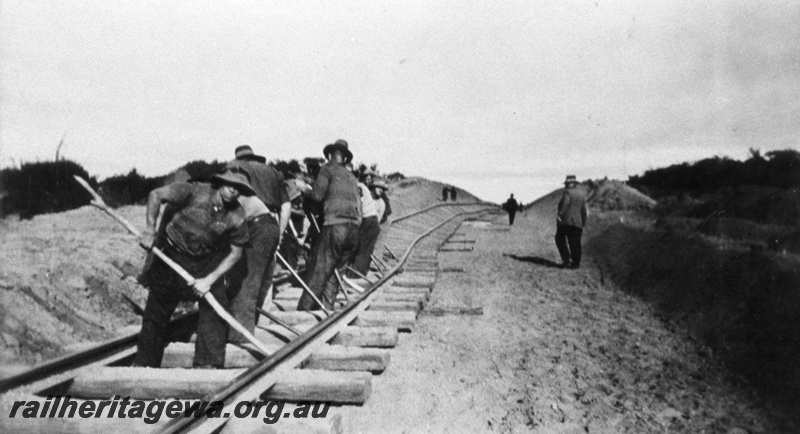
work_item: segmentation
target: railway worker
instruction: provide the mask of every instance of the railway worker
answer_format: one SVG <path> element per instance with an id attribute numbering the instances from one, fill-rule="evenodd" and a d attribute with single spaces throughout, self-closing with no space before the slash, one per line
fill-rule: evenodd
<path id="1" fill-rule="evenodd" d="M 388 187 L 384 181 L 377 180 L 372 183 L 371 188 L 372 197 L 375 201 L 378 212 L 379 223 L 382 224 L 386 223 L 391 212 L 391 208 L 389 204 L 389 200 L 386 194 Z"/>
<path id="2" fill-rule="evenodd" d="M 509 218 L 509 225 L 514 225 L 515 216 L 519 206 L 518 202 L 514 199 L 514 195 L 511 194 L 509 199 L 504 203 L 503 207 L 508 214 Z"/>
<path id="3" fill-rule="evenodd" d="M 452 201 L 455 202 L 457 199 L 457 189 L 453 186 L 451 186 L 450 189 L 450 196 Z"/>
<path id="4" fill-rule="evenodd" d="M 318 222 L 321 230 L 312 252 L 310 276 L 308 283 L 311 290 L 327 308 L 332 309 L 339 286 L 333 270 L 344 268 L 356 248 L 358 240 L 358 229 L 361 222 L 361 203 L 356 178 L 346 169 L 345 164 L 350 162 L 353 156 L 346 141 L 340 139 L 324 148 L 323 153 L 328 160 L 327 164 L 322 167 L 312 188 L 306 195 L 309 200 L 322 206 L 323 222 Z M 303 311 L 318 309 L 317 303 L 307 293 L 303 293 L 296 310 Z"/>
<path id="5" fill-rule="evenodd" d="M 156 257 L 139 281 L 150 289 L 144 312 L 134 366 L 159 367 L 162 360 L 168 323 L 179 302 L 183 300 L 195 300 L 210 292 L 223 308 L 228 308 L 229 280 L 226 275 L 242 256 L 242 252 L 249 239 L 244 209 L 237 200 L 239 196 L 256 194 L 244 174 L 229 171 L 212 177 L 212 183 L 175 183 L 153 190 L 149 195 L 146 214 L 147 225 L 155 231 L 161 204 L 170 204 L 161 219 L 167 220 L 163 231 L 151 237 L 143 236 L 143 244 L 156 246 L 198 280 L 189 286 L 179 275 L 160 259 Z M 193 366 L 223 368 L 228 328 L 224 320 L 216 314 L 209 304 L 201 300 L 199 306 L 199 314 Z"/>
<path id="6" fill-rule="evenodd" d="M 238 199 L 245 210 L 250 241 L 244 249 L 244 257 L 233 270 L 232 275 L 236 293 L 230 303 L 232 316 L 250 332 L 254 332 L 257 319 L 255 308 L 262 306 L 271 288 L 275 264 L 275 257 L 283 232 L 287 226 L 291 210 L 291 206 L 282 174 L 273 167 L 266 164 L 266 158 L 255 154 L 250 146 L 245 145 L 235 148 L 235 159 L 227 165 L 228 170 L 244 173 L 255 192 L 255 196 L 243 196 Z M 242 334 L 231 328 L 228 342 L 241 343 L 248 342 Z"/>
<path id="7" fill-rule="evenodd" d="M 444 186 L 442 190 L 442 200 L 443 202 L 447 202 L 449 194 L 449 190 L 450 191 L 448 186 Z"/>
<path id="8" fill-rule="evenodd" d="M 286 181 L 287 192 L 291 205 L 291 215 L 289 221 L 290 236 L 284 233 L 279 249 L 279 252 L 293 269 L 297 270 L 306 232 L 304 226 L 306 219 L 306 215 L 303 210 L 302 197 L 302 192 L 311 188 L 302 181 L 297 179 L 290 179 Z"/>
<path id="9" fill-rule="evenodd" d="M 582 234 L 588 215 L 585 192 L 577 188 L 578 182 L 575 175 L 568 175 L 565 181 L 565 188 L 558 205 L 557 218 L 557 231 L 555 237 L 555 242 L 562 260 L 562 267 L 576 269 L 580 267 L 582 249 L 581 242 Z"/>
<path id="10" fill-rule="evenodd" d="M 371 259 L 377 239 L 381 232 L 379 222 L 378 209 L 372 195 L 367 183 L 371 183 L 374 172 L 368 169 L 362 176 L 358 186 L 360 190 L 361 208 L 362 219 L 358 232 L 358 241 L 357 246 L 352 258 L 352 268 L 364 275 L 368 274 Z M 349 277 L 358 278 L 357 274 L 352 272 L 348 272 Z"/>

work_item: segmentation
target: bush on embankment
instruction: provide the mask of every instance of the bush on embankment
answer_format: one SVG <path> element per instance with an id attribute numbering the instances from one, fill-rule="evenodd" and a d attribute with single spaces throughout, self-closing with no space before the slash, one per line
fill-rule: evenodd
<path id="1" fill-rule="evenodd" d="M 800 427 L 800 418 L 794 410 L 800 402 L 800 287 L 800 258 L 795 255 L 783 255 L 773 252 L 739 245 L 724 247 L 716 240 L 691 232 L 621 224 L 618 216 L 595 219 L 592 224 L 593 235 L 586 245 L 587 254 L 596 260 L 606 276 L 626 292 L 635 294 L 652 303 L 661 315 L 684 324 L 690 333 L 709 346 L 726 365 L 746 378 L 780 408 L 787 409 L 786 423 L 795 427 Z"/>
<path id="2" fill-rule="evenodd" d="M 74 175 L 80 176 L 96 187 L 97 183 L 80 164 L 69 160 L 60 160 L 45 162 L 23 163 L 20 167 L 3 169 L 0 173 L 0 191 L 2 195 L 0 202 L 0 216 L 18 214 L 21 218 L 28 219 L 38 214 L 53 213 L 74 209 L 87 204 L 91 197 L 74 179 Z"/>

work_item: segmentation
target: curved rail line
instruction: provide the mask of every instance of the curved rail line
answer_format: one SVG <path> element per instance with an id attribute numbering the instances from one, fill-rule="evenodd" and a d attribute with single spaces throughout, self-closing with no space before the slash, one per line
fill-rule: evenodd
<path id="1" fill-rule="evenodd" d="M 400 271 L 416 246 L 425 238 L 456 218 L 485 213 L 497 208 L 493 203 L 458 203 L 436 204 L 396 218 L 392 224 L 386 243 L 391 243 L 396 247 L 405 240 L 404 251 L 397 262 L 377 281 L 343 307 L 318 323 L 239 375 L 224 388 L 202 398 L 206 401 L 240 402 L 246 400 L 255 400 L 278 380 L 282 374 L 294 368 L 311 354 L 313 350 L 333 338 L 340 329 L 355 319 L 378 296 L 378 291 Z M 138 331 L 88 349 L 47 362 L 12 377 L 0 381 L 0 394 L 23 385 L 43 380 L 58 375 L 68 375 L 69 371 L 100 361 L 101 366 L 110 360 L 118 363 L 121 359 L 132 356 L 138 335 Z M 155 427 L 159 432 L 170 433 L 191 431 L 196 432 L 213 432 L 227 422 L 229 418 L 214 418 L 199 417 L 172 419 Z M 196 313 L 189 313 L 172 321 L 171 328 L 173 336 L 183 334 L 192 329 L 196 319 Z M 438 223 L 432 226 L 425 222 L 434 217 Z"/>

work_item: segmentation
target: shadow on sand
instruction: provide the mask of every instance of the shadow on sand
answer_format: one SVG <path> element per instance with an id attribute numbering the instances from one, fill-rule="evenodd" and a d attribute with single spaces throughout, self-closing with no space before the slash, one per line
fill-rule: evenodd
<path id="1" fill-rule="evenodd" d="M 550 260 L 538 257 L 532 256 L 520 256 L 512 254 L 504 254 L 502 255 L 518 261 L 531 263 L 547 267 L 558 268 L 562 268 L 561 264 L 554 262 Z"/>

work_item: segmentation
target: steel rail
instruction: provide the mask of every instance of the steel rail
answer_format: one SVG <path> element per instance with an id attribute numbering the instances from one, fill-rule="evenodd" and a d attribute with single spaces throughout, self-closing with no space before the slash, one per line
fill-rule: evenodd
<path id="1" fill-rule="evenodd" d="M 93 346 L 89 348 L 65 355 L 42 363 L 17 374 L 0 380 L 0 394 L 21 386 L 48 378 L 111 356 L 134 346 L 138 340 L 139 332 L 137 331 Z M 186 313 L 172 320 L 169 325 L 168 335 L 172 338 L 187 332 L 196 323 L 198 314 L 195 310 Z M 285 275 L 275 279 L 275 283 L 279 284 L 291 280 L 291 275 Z"/>
<path id="2" fill-rule="evenodd" d="M 206 402 L 220 401 L 225 402 L 238 402 L 255 399 L 264 391 L 276 382 L 278 378 L 266 378 L 273 371 L 281 368 L 281 364 L 311 345 L 329 329 L 342 322 L 348 323 L 368 306 L 363 303 L 373 297 L 379 289 L 395 275 L 408 258 L 414 248 L 421 240 L 452 220 L 463 215 L 490 211 L 483 208 L 478 210 L 466 211 L 452 215 L 416 237 L 407 248 L 396 265 L 368 289 L 343 308 L 324 319 L 308 330 L 288 343 L 256 365 L 248 369 L 223 388 L 202 398 Z M 213 432 L 226 423 L 229 418 L 208 418 L 203 415 L 198 417 L 171 419 L 156 432 L 163 433 L 176 433 L 190 431 L 196 432 Z M 423 212 L 443 205 L 458 206 L 492 206 L 488 204 L 476 203 L 463 203 L 461 204 L 440 204 L 425 208 Z M 402 218 L 408 218 L 421 212 L 417 212 Z M 258 387 L 255 391 L 247 390 Z"/>
<path id="3" fill-rule="evenodd" d="M 487 202 L 471 202 L 469 203 L 465 202 L 463 203 L 443 203 L 435 204 L 407 214 L 395 218 L 391 220 L 393 224 L 431 210 L 436 208 L 443 207 L 452 207 L 475 206 L 489 206 L 496 207 L 497 205 L 493 203 Z"/>

